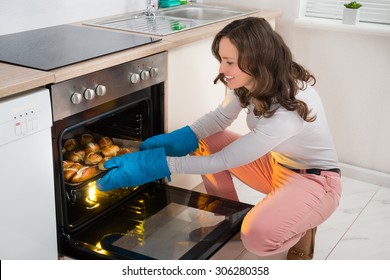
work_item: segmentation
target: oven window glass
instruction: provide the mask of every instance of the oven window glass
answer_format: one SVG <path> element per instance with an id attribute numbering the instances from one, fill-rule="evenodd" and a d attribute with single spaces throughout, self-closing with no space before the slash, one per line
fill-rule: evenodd
<path id="1" fill-rule="evenodd" d="M 88 244 L 88 248 L 93 248 L 96 252 L 116 258 L 135 259 L 208 259 L 215 250 L 239 231 L 241 222 L 246 213 L 250 210 L 251 206 L 249 205 L 161 184 L 152 183 L 148 188 L 131 199 L 119 209 L 78 233 L 74 235 L 76 244 Z M 206 234 L 196 234 L 199 228 L 205 228 L 209 228 Z"/>
<path id="2" fill-rule="evenodd" d="M 195 236 L 201 239 L 191 238 L 191 232 L 199 232 L 199 228 L 213 228 L 225 220 L 225 216 L 217 216 L 210 212 L 199 209 L 191 208 L 175 203 L 170 203 L 160 211 L 144 220 L 132 230 L 120 236 L 117 240 L 112 243 L 112 246 L 156 259 L 178 259 L 197 244 L 200 240 L 206 238 L 200 234 Z"/>

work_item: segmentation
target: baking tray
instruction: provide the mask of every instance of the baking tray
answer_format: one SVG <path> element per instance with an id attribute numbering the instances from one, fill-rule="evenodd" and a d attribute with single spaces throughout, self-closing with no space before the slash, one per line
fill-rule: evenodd
<path id="1" fill-rule="evenodd" d="M 73 192 L 84 187 L 89 185 L 90 183 L 95 181 L 104 175 L 107 171 L 108 170 L 99 170 L 97 166 L 98 165 L 89 165 L 95 168 L 97 170 L 95 175 L 91 178 L 85 181 L 78 183 L 65 182 L 65 186 L 70 190 Z M 115 145 L 117 145 L 121 148 L 132 148 L 138 151 L 140 146 L 142 142 L 140 141 L 130 140 L 110 137 Z M 96 139 L 103 136 L 95 135 L 97 134 L 92 134 L 95 138 Z M 81 163 L 84 167 L 86 165 L 82 163 Z"/>

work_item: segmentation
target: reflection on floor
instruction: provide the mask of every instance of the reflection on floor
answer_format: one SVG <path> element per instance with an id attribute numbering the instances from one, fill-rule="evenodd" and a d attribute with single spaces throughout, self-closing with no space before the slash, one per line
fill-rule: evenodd
<path id="1" fill-rule="evenodd" d="M 315 253 L 314 260 L 390 260 L 390 188 L 378 186 L 349 178 L 343 177 L 343 193 L 339 207 L 331 217 L 324 223 L 318 227 L 316 241 Z M 237 240 L 233 240 L 228 243 L 212 257 L 212 259 L 225 260 L 285 259 L 285 254 L 266 258 L 261 258 L 248 252 L 244 247 L 241 241 Z M 237 180 L 235 182 L 240 200 L 247 203 L 254 204 L 258 202 L 264 195 L 257 192 L 244 185 Z M 201 185 L 194 189 L 205 193 L 204 187 Z"/>

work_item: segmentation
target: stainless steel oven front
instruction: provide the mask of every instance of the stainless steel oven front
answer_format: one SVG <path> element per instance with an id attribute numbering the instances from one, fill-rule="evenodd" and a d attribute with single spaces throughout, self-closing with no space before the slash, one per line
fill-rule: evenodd
<path id="1" fill-rule="evenodd" d="M 58 245 L 59 255 L 77 259 L 208 259 L 226 242 L 238 232 L 243 218 L 250 209 L 249 205 L 187 190 L 178 186 L 170 186 L 161 180 L 136 187 L 106 192 L 96 190 L 95 181 L 107 172 L 100 169 L 98 162 L 106 157 L 116 156 L 119 151 L 136 152 L 140 142 L 149 137 L 164 132 L 164 84 L 167 78 L 167 53 L 163 52 L 50 86 L 53 112 L 53 145 Z M 209 234 L 195 239 L 189 234 L 200 227 L 211 227 Z M 110 147 L 116 146 L 114 154 L 104 153 L 103 139 L 110 141 Z M 86 157 L 93 153 L 96 158 Z"/>

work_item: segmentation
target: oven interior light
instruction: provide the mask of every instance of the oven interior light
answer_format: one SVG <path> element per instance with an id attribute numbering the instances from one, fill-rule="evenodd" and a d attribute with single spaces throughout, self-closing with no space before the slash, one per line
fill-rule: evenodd
<path id="1" fill-rule="evenodd" d="M 96 182 L 90 182 L 88 185 L 88 194 L 85 200 L 86 200 L 86 202 L 94 206 L 91 207 L 95 208 L 99 206 L 100 205 L 97 201 L 97 193 Z"/>
<path id="2" fill-rule="evenodd" d="M 88 184 L 88 199 L 92 201 L 96 201 L 97 196 L 96 195 L 97 191 L 96 186 L 96 182 L 92 182 Z"/>

